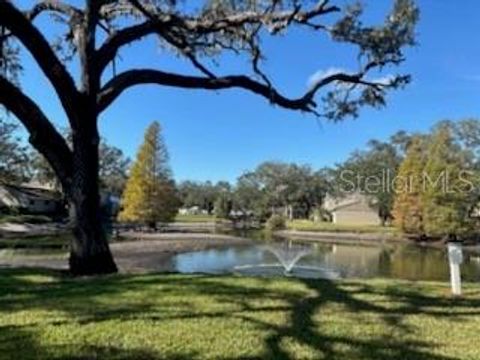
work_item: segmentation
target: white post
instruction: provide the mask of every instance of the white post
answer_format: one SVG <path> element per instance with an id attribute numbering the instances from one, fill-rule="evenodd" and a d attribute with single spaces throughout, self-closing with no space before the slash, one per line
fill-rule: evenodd
<path id="1" fill-rule="evenodd" d="M 450 274 L 452 294 L 455 295 L 461 295 L 461 278 L 460 265 L 463 261 L 462 245 L 459 243 L 455 243 L 451 242 L 453 243 L 448 243 L 448 250 L 450 269 Z"/>

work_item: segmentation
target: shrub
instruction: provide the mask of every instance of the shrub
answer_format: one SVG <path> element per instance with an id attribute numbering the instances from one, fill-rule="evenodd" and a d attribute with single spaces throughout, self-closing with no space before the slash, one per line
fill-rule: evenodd
<path id="1" fill-rule="evenodd" d="M 286 220 L 283 216 L 276 214 L 274 214 L 267 220 L 266 225 L 266 229 L 270 231 L 281 230 L 286 228 Z"/>

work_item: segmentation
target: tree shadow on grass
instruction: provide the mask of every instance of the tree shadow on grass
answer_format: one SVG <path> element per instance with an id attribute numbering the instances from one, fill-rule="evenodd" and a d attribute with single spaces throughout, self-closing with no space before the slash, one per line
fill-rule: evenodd
<path id="1" fill-rule="evenodd" d="M 407 326 L 402 324 L 401 316 L 422 311 L 420 308 L 413 307 L 403 308 L 398 313 L 398 309 L 388 309 L 357 298 L 330 281 L 303 281 L 316 294 L 305 299 L 299 299 L 293 302 L 290 320 L 286 325 L 275 328 L 271 336 L 267 337 L 267 357 L 274 359 L 290 359 L 295 358 L 290 351 L 286 351 L 281 342 L 286 339 L 292 339 L 303 345 L 317 350 L 326 359 L 373 359 L 377 360 L 392 359 L 421 359 L 438 360 L 453 359 L 450 357 L 438 355 L 431 352 L 433 345 L 421 340 L 414 341 L 391 338 L 385 335 L 377 338 L 369 339 L 361 339 L 340 335 L 330 334 L 325 325 L 320 325 L 314 320 L 316 312 L 322 307 L 330 303 L 340 304 L 353 314 L 360 314 L 364 312 L 370 312 L 381 314 L 383 320 L 390 326 L 394 326 L 402 332 L 413 331 Z M 362 289 L 363 294 L 369 294 L 368 290 Z M 396 318 L 395 322 L 391 323 L 390 318 Z M 269 324 L 259 324 L 269 328 Z"/>
<path id="2" fill-rule="evenodd" d="M 423 340 L 421 331 L 407 321 L 408 317 L 420 315 L 438 319 L 457 319 L 480 315 L 480 299 L 475 296 L 462 299 L 454 299 L 434 293 L 422 293 L 422 289 L 411 283 L 375 286 L 359 281 L 347 281 L 335 282 L 324 280 L 252 279 L 216 276 L 176 275 L 112 276 L 89 279 L 71 279 L 50 271 L 26 270 L 1 270 L 0 277 L 0 315 L 23 310 L 59 310 L 66 313 L 80 326 L 97 325 L 107 321 L 145 319 L 161 326 L 171 320 L 194 320 L 210 322 L 218 319 L 243 322 L 253 328 L 264 341 L 263 349 L 252 349 L 252 355 L 220 357 L 234 359 L 295 359 L 299 358 L 340 359 L 366 359 L 451 360 L 456 358 L 436 353 L 436 344 Z M 42 347 L 35 339 L 35 333 L 28 326 L 45 326 L 45 319 L 38 324 L 0 327 L 0 354 L 14 354 L 20 346 L 28 354 L 43 355 L 36 358 L 62 358 L 62 353 L 79 354 L 74 359 L 98 359 L 102 358 L 125 359 L 189 359 L 202 358 L 201 352 L 179 350 L 167 357 L 149 348 L 121 348 L 109 346 L 56 349 Z M 333 330 L 329 321 L 342 321 L 346 319 L 329 319 L 337 312 L 345 312 L 349 322 L 343 326 L 356 326 L 355 321 L 359 321 L 359 328 L 371 321 L 377 326 L 384 326 L 381 331 L 376 330 L 367 336 L 356 336 L 339 325 Z M 208 309 L 193 303 L 195 297 L 203 297 L 215 305 Z M 142 294 L 140 301 L 125 300 L 125 294 Z M 53 277 L 54 282 L 43 282 L 31 276 Z M 271 321 L 276 315 L 285 317 L 285 321 Z M 105 304 L 104 299 L 119 299 Z M 61 357 L 49 356 L 56 353 Z"/>
<path id="3" fill-rule="evenodd" d="M 195 353 L 181 353 L 165 355 L 150 349 L 140 348 L 124 348 L 113 346 L 107 346 L 76 345 L 70 344 L 50 346 L 46 347 L 39 343 L 35 332 L 24 327 L 12 326 L 0 326 L 0 359 L 37 360 L 94 360 L 99 359 L 134 360 L 192 360 L 201 358 Z"/>

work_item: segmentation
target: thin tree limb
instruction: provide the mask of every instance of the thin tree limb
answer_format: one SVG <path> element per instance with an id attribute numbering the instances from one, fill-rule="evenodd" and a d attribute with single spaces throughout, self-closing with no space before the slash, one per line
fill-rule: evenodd
<path id="1" fill-rule="evenodd" d="M 145 22 L 119 30 L 106 40 L 98 52 L 98 61 L 102 70 L 113 60 L 120 48 L 146 36 L 156 34 L 163 36 L 173 31 L 178 34 L 194 34 L 201 36 L 217 33 L 231 29 L 239 29 L 246 25 L 257 24 L 262 24 L 268 27 L 274 35 L 284 28 L 288 26 L 293 22 L 299 24 L 308 25 L 311 20 L 320 16 L 341 10 L 335 6 L 327 6 L 328 1 L 322 1 L 310 10 L 302 11 L 297 7 L 293 10 L 265 12 L 247 11 L 227 15 L 222 18 L 214 19 L 205 16 L 195 17 L 180 17 L 173 13 L 154 13 L 135 0 L 130 0 L 133 8 L 146 17 Z"/>

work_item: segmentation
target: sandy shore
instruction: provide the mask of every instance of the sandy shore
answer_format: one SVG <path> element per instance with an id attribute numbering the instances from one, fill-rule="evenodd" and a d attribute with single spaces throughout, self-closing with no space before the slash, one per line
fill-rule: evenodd
<path id="1" fill-rule="evenodd" d="M 133 272 L 164 271 L 172 270 L 171 262 L 176 254 L 194 251 L 198 251 L 232 245 L 250 244 L 251 240 L 233 236 L 214 234 L 184 233 L 155 233 L 149 234 L 143 233 L 127 232 L 120 235 L 127 240 L 110 244 L 112 252 L 120 271 L 128 273 Z M 11 250 L 0 252 L 0 267 L 35 267 L 64 270 L 68 269 L 68 254 L 61 253 L 48 255 L 36 254 L 13 255 Z"/>

